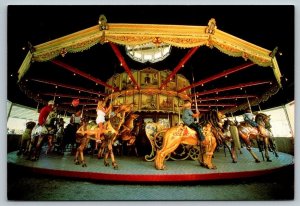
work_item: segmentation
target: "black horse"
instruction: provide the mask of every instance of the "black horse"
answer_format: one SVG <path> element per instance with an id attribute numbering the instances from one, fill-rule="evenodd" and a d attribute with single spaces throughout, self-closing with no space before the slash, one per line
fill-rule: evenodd
<path id="1" fill-rule="evenodd" d="M 58 140 L 57 144 L 56 149 L 60 154 L 64 154 L 64 153 L 70 146 L 71 152 L 72 154 L 73 152 L 73 151 L 76 147 L 76 132 L 79 127 L 78 124 L 73 123 L 69 123 L 64 130 L 63 137 L 59 140 Z"/>

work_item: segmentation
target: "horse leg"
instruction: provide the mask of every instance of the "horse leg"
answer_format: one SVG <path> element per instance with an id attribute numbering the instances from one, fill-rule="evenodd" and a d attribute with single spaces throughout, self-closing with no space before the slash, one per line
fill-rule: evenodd
<path id="1" fill-rule="evenodd" d="M 76 151 L 74 161 L 75 164 L 78 165 L 80 164 L 79 160 L 79 156 L 82 145 L 81 143 L 77 148 Z"/>
<path id="2" fill-rule="evenodd" d="M 243 140 L 246 145 L 246 148 L 255 160 L 256 163 L 259 163 L 260 161 L 256 155 L 252 150 L 251 148 L 251 144 L 250 139 L 247 135 L 243 134 L 240 133 L 240 136 Z"/>
<path id="3" fill-rule="evenodd" d="M 35 147 L 34 154 L 31 160 L 36 161 L 34 160 L 38 160 L 42 149 L 42 146 L 44 142 L 44 136 L 40 135 L 39 137 L 38 135 L 37 143 Z"/>
<path id="4" fill-rule="evenodd" d="M 279 157 L 277 153 L 277 149 L 275 141 L 273 138 L 270 138 L 269 141 L 271 150 L 274 154 L 277 159 Z"/>
<path id="5" fill-rule="evenodd" d="M 264 140 L 264 144 L 265 156 L 267 160 L 267 162 L 272 162 L 272 160 L 270 160 L 268 149 L 269 145 L 269 141 L 267 137 L 265 137 Z"/>
<path id="6" fill-rule="evenodd" d="M 104 162 L 104 166 L 107 166 L 105 167 L 109 166 L 108 158 L 109 154 L 108 143 L 109 145 L 108 141 L 110 141 L 106 139 L 104 143 L 103 141 L 103 150 L 104 156 L 103 154 L 104 159 L 103 157 Z"/>
<path id="7" fill-rule="evenodd" d="M 48 154 L 52 151 L 53 143 L 53 137 L 54 136 L 50 135 L 48 137 L 48 148 L 46 152 L 46 154 Z"/>
<path id="8" fill-rule="evenodd" d="M 236 152 L 235 154 L 234 144 L 232 141 L 230 146 L 229 143 L 229 142 L 225 140 L 224 144 L 225 148 L 227 148 L 230 153 L 232 160 L 233 163 L 237 163 Z"/>
<path id="9" fill-rule="evenodd" d="M 99 159 L 103 157 L 104 147 L 104 143 L 102 143 L 98 151 L 97 158 Z"/>
<path id="10" fill-rule="evenodd" d="M 84 160 L 84 146 L 86 145 L 80 145 L 77 150 L 75 158 L 75 160 L 74 160 L 76 165 L 82 164 L 82 167 L 87 167 L 87 166 Z M 80 161 L 79 162 L 78 156 L 80 157 Z"/>
<path id="11" fill-rule="evenodd" d="M 28 154 L 30 145 L 30 139 L 28 139 L 27 141 L 26 139 L 25 145 L 25 149 L 23 153 L 24 155 Z"/>
<path id="12" fill-rule="evenodd" d="M 84 151 L 87 146 L 87 145 L 89 141 L 89 140 L 88 138 L 84 138 L 80 147 L 79 146 L 80 150 L 79 149 L 80 153 L 79 151 L 80 156 L 82 165 L 82 167 L 87 167 L 87 164 L 85 163 L 84 156 Z"/>
<path id="13" fill-rule="evenodd" d="M 255 160 L 256 163 L 259 163 L 260 161 L 254 152 L 253 152 L 251 148 L 251 144 L 247 145 L 249 144 L 246 144 L 246 148 L 250 153 Z"/>
<path id="14" fill-rule="evenodd" d="M 87 167 L 87 164 L 85 163 L 84 156 L 84 149 L 80 150 L 80 157 L 81 159 L 82 167 Z"/>
<path id="15" fill-rule="evenodd" d="M 77 148 L 74 160 L 74 162 L 77 166 L 78 165 L 80 164 L 78 159 L 79 153 L 79 148 Z"/>
<path id="16" fill-rule="evenodd" d="M 200 146 L 202 146 L 202 157 L 203 161 L 200 161 L 200 165 L 205 167 L 209 169 L 216 169 L 216 166 L 212 164 L 212 161 L 213 153 L 217 145 L 216 141 L 206 142 L 208 141 L 203 141 Z"/>
<path id="17" fill-rule="evenodd" d="M 106 148 L 104 148 L 108 151 L 105 152 L 104 159 L 104 166 L 109 166 L 108 157 L 109 153 L 108 144 Z"/>
<path id="18" fill-rule="evenodd" d="M 237 163 L 237 155 L 236 154 L 235 145 L 233 141 L 231 143 L 231 151 L 230 149 L 231 153 L 232 161 L 233 163 Z"/>
<path id="19" fill-rule="evenodd" d="M 165 144 L 163 148 L 161 150 L 157 151 L 157 153 L 155 159 L 155 165 L 156 169 L 160 170 L 164 170 L 165 168 L 164 162 L 167 155 L 174 151 L 175 151 L 175 149 L 179 146 L 180 142 L 180 141 L 177 142 L 171 145 L 169 144 Z"/>
<path id="20" fill-rule="evenodd" d="M 33 137 L 30 141 L 28 151 L 28 155 L 26 159 L 29 160 L 30 160 L 33 155 L 35 148 L 36 143 L 37 145 L 37 138 L 39 137 L 34 136 L 36 137 Z"/>
<path id="21" fill-rule="evenodd" d="M 113 151 L 112 142 L 110 141 L 108 145 L 108 149 L 111 159 L 113 168 L 116 169 L 118 169 L 118 164 L 116 162 Z"/>
<path id="22" fill-rule="evenodd" d="M 217 167 L 212 163 L 212 159 L 215 149 L 217 146 L 216 138 L 215 140 L 214 137 L 211 141 L 210 147 L 209 150 L 210 153 L 206 155 L 208 155 L 209 163 L 210 163 L 209 166 L 210 166 L 209 169 L 217 169 Z"/>

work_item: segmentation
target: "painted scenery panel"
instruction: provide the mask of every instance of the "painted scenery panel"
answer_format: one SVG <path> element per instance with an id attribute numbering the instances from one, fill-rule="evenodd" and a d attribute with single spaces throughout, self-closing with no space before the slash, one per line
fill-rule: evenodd
<path id="1" fill-rule="evenodd" d="M 167 118 L 159 118 L 158 121 L 159 124 L 164 126 L 162 127 L 164 128 L 170 128 L 170 120 Z"/>
<path id="2" fill-rule="evenodd" d="M 183 88 L 188 87 L 190 84 L 188 80 L 182 76 L 181 75 L 177 75 L 177 89 L 179 90 Z M 186 90 L 185 89 L 186 94 L 190 94 L 190 89 Z"/>
<path id="3" fill-rule="evenodd" d="M 177 115 L 173 115 L 172 118 L 172 126 L 175 126 L 179 124 L 179 114 L 175 114 Z"/>
<path id="4" fill-rule="evenodd" d="M 112 86 L 112 78 L 113 77 L 109 78 L 107 82 L 106 81 L 107 84 Z M 105 93 L 111 93 L 111 89 L 110 89 L 106 87 L 105 88 Z"/>
<path id="5" fill-rule="evenodd" d="M 117 74 L 113 76 L 112 79 L 112 86 L 115 88 L 120 88 L 121 77 L 120 74 Z"/>
<path id="6" fill-rule="evenodd" d="M 177 113 L 182 112 L 181 109 L 182 105 L 184 104 L 184 100 L 183 100 L 179 98 L 175 98 L 174 101 L 174 111 Z"/>
<path id="7" fill-rule="evenodd" d="M 113 105 L 115 106 L 119 106 L 123 104 L 124 104 L 124 97 L 118 97 L 113 101 Z"/>
<path id="8" fill-rule="evenodd" d="M 120 90 L 124 90 L 133 89 L 135 88 L 135 84 L 134 83 L 127 73 L 122 73 L 121 76 L 121 83 Z M 132 73 L 133 76 L 136 82 L 138 82 L 138 72 L 136 71 Z"/>
<path id="9" fill-rule="evenodd" d="M 167 84 L 165 89 L 170 90 L 176 90 L 176 82 L 174 78 L 174 76 Z M 171 72 L 169 71 L 161 71 L 160 74 L 160 85 L 162 85 L 165 81 L 167 77 Z"/>
<path id="10" fill-rule="evenodd" d="M 162 95 L 160 95 L 159 98 L 159 109 L 162 110 L 173 111 L 173 97 Z"/>
<path id="11" fill-rule="evenodd" d="M 135 95 L 130 95 L 125 97 L 125 104 L 129 104 L 133 103 L 133 110 L 135 111 L 139 110 L 139 99 L 140 95 L 138 94 L 133 94 Z"/>
<path id="12" fill-rule="evenodd" d="M 158 77 L 158 72 L 157 70 L 149 69 L 145 69 L 141 71 L 140 72 L 140 84 L 141 88 L 158 88 L 159 84 Z"/>
<path id="13" fill-rule="evenodd" d="M 140 109 L 143 110 L 156 110 L 158 109 L 157 104 L 157 95 L 150 95 L 142 94 L 141 97 L 141 104 Z"/>

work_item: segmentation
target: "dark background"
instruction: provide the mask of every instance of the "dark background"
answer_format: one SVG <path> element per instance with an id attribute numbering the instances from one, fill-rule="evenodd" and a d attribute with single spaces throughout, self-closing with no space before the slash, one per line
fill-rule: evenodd
<path id="1" fill-rule="evenodd" d="M 282 80 L 283 88 L 266 102 L 260 104 L 261 109 L 279 106 L 294 100 L 294 6 L 208 6 L 186 5 L 184 6 L 8 6 L 8 26 L 7 30 L 8 44 L 8 93 L 7 97 L 10 101 L 32 107 L 36 107 L 38 103 L 21 92 L 17 83 L 17 72 L 28 51 L 27 44 L 28 40 L 34 46 L 98 24 L 98 19 L 101 14 L 105 15 L 109 23 L 165 24 L 206 26 L 210 18 L 216 19 L 218 29 L 269 50 L 273 50 L 277 45 L 279 49 L 276 57 L 283 76 Z M 101 45 L 99 44 L 83 52 L 68 54 L 63 58 L 56 57 L 61 61 L 105 81 L 114 74 L 124 72 L 124 68 L 119 65 L 118 59 L 108 44 Z M 240 57 L 231 57 L 216 50 L 204 46 L 199 49 L 178 73 L 182 74 L 192 81 L 192 67 L 195 78 L 195 82 L 234 67 L 244 64 L 245 60 Z M 69 72 L 49 62 L 34 62 L 22 81 L 32 78 L 45 79 L 104 92 L 104 87 L 87 80 L 78 76 L 74 76 Z M 216 81 L 211 82 L 203 87 L 195 87 L 196 92 L 204 91 L 252 81 L 267 80 L 275 81 L 272 69 L 268 67 L 255 66 Z M 161 62 L 153 64 L 149 63 L 143 64 L 131 60 L 125 53 L 124 47 L 118 46 L 129 68 L 137 70 L 150 67 L 160 70 L 168 69 L 173 70 L 190 49 L 185 49 L 172 47 L 171 55 Z M 29 82 L 28 89 L 35 92 L 44 91 L 70 94 L 74 92 L 65 89 Z M 264 90 L 259 87 L 247 88 L 247 93 L 261 95 Z M 240 94 L 237 92 L 226 92 L 221 95 Z M 52 97 L 43 97 L 47 101 Z M 239 104 L 245 103 L 241 101 Z"/>

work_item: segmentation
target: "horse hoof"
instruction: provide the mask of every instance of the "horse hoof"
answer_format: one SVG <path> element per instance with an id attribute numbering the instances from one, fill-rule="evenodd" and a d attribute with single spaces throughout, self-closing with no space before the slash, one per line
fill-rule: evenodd
<path id="1" fill-rule="evenodd" d="M 118 165 L 114 165 L 116 166 L 113 166 L 113 169 L 118 170 Z"/>
<path id="2" fill-rule="evenodd" d="M 82 167 L 87 167 L 87 165 L 88 164 L 84 163 L 83 162 Z"/>
<path id="3" fill-rule="evenodd" d="M 159 170 L 164 170 L 165 168 L 165 166 L 160 166 L 162 167 L 156 166 L 156 169 Z"/>
<path id="4" fill-rule="evenodd" d="M 272 162 L 272 160 L 268 159 L 267 158 L 267 162 Z"/>
<path id="5" fill-rule="evenodd" d="M 210 169 L 214 170 L 218 168 L 214 165 L 212 165 L 209 169 Z"/>
<path id="6" fill-rule="evenodd" d="M 105 162 L 104 161 L 104 166 L 108 167 L 109 165 L 109 163 Z"/>
<path id="7" fill-rule="evenodd" d="M 198 161 L 200 165 L 201 166 L 205 167 L 206 166 L 202 161 Z"/>
<path id="8" fill-rule="evenodd" d="M 237 163 L 237 160 L 233 160 L 232 163 Z"/>
<path id="9" fill-rule="evenodd" d="M 260 160 L 255 160 L 256 163 L 260 163 Z"/>
<path id="10" fill-rule="evenodd" d="M 77 160 L 74 161 L 75 165 L 79 165 L 81 163 Z"/>

